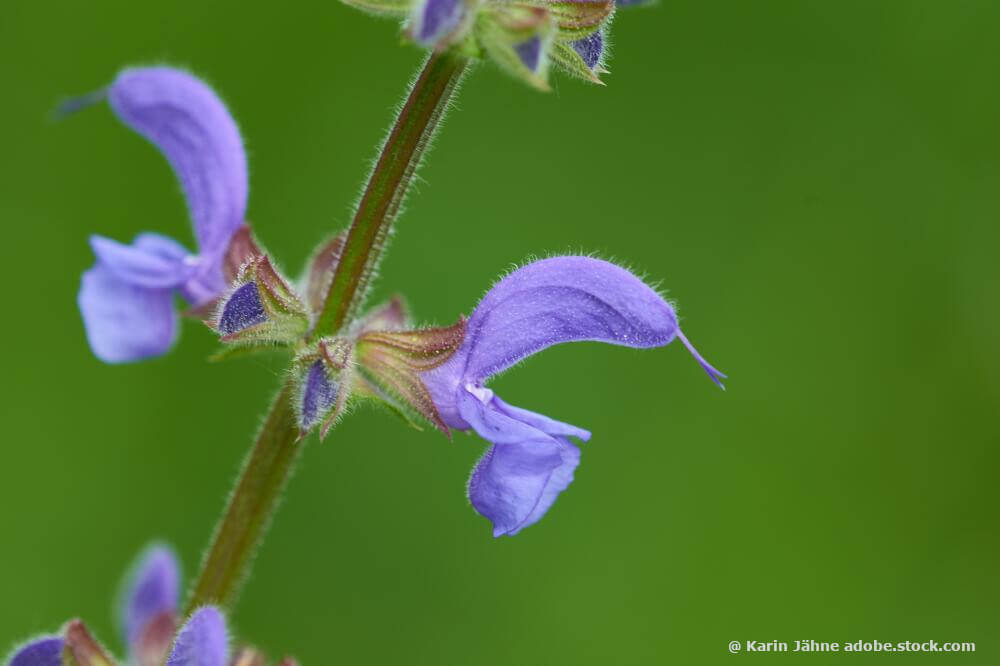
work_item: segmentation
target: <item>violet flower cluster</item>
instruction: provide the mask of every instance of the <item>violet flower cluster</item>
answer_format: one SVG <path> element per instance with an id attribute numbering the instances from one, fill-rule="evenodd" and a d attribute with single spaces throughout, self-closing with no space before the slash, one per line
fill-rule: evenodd
<path id="1" fill-rule="evenodd" d="M 246 162 L 235 124 L 210 88 L 187 73 L 165 68 L 126 70 L 110 87 L 108 97 L 120 118 L 162 150 L 183 184 L 202 251 L 196 256 L 166 251 L 166 239 L 141 234 L 132 248 L 95 238 L 98 266 L 84 274 L 79 301 L 91 345 L 99 358 L 110 361 L 136 360 L 166 350 L 175 335 L 175 312 L 163 313 L 176 290 L 197 307 L 226 344 L 241 352 L 286 347 L 293 355 L 290 372 L 297 388 L 294 398 L 299 427 L 304 434 L 318 428 L 323 436 L 352 402 L 369 400 L 385 405 L 414 424 L 430 423 L 446 434 L 453 430 L 473 430 L 491 444 L 468 482 L 468 497 L 474 508 L 492 522 L 494 536 L 512 535 L 539 520 L 571 482 L 581 454 L 571 438 L 587 442 L 589 431 L 507 404 L 485 386 L 491 377 L 552 344 L 585 340 L 639 348 L 660 347 L 678 338 L 716 382 L 723 376 L 700 356 L 682 333 L 673 306 L 631 272 L 605 261 L 585 256 L 553 257 L 525 265 L 494 284 L 469 317 L 444 328 L 414 328 L 401 298 L 375 308 L 338 330 L 315 330 L 344 244 L 343 233 L 318 248 L 302 280 L 296 283 L 282 275 L 242 222 L 246 199 Z M 217 303 L 213 313 L 205 315 L 205 304 Z"/>
<path id="2" fill-rule="evenodd" d="M 207 666 L 265 666 L 263 656 L 251 647 L 242 647 L 230 656 L 230 639 L 226 621 L 221 611 L 213 606 L 205 606 L 195 610 L 179 627 L 180 576 L 178 563 L 171 549 L 161 545 L 153 545 L 145 550 L 126 576 L 118 604 L 117 623 L 127 651 L 124 663 L 136 666 Z M 36 637 L 17 648 L 5 663 L 9 666 L 113 666 L 116 662 L 109 651 L 96 640 L 80 620 L 72 620 L 58 633 Z M 278 666 L 295 666 L 295 660 L 286 657 Z"/>
<path id="3" fill-rule="evenodd" d="M 496 0 L 344 0 L 345 3 L 373 14 L 392 17 L 404 21 L 404 33 L 418 44 L 439 51 L 454 48 L 473 56 L 485 56 L 516 77 L 538 89 L 548 90 L 548 69 L 552 63 L 566 73 L 594 83 L 601 83 L 599 75 L 606 72 L 607 33 L 616 7 L 642 4 L 643 0 L 525 0 L 515 2 Z"/>

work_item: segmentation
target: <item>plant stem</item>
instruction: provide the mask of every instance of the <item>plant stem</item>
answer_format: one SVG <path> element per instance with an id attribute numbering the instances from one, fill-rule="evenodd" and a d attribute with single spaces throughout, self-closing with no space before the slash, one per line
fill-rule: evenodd
<path id="1" fill-rule="evenodd" d="M 414 173 L 466 68 L 468 60 L 458 53 L 433 53 L 427 60 L 382 148 L 356 212 L 318 322 L 312 333 L 313 337 L 338 331 L 358 307 L 372 271 L 376 265 L 389 229 L 398 212 Z M 275 399 L 241 471 L 203 561 L 188 602 L 187 613 L 202 605 L 209 604 L 231 607 L 247 574 L 256 549 L 262 539 L 303 446 L 293 406 L 294 385 L 288 381 Z"/>
<path id="2" fill-rule="evenodd" d="M 413 87 L 382 150 L 359 203 L 333 278 L 312 336 L 316 337 L 335 333 L 352 318 L 364 298 L 369 279 L 377 264 L 385 240 L 423 155 L 447 108 L 450 99 L 468 64 L 468 58 L 452 51 L 431 54 Z"/>
<path id="3" fill-rule="evenodd" d="M 186 615 L 201 605 L 210 604 L 231 607 L 246 576 L 254 553 L 280 500 L 280 496 L 292 473 L 294 464 L 303 445 L 292 404 L 293 386 L 287 382 L 275 399 L 252 448 L 244 463 L 221 521 L 216 529 L 211 545 L 204 557 L 199 575 L 192 590 Z"/>

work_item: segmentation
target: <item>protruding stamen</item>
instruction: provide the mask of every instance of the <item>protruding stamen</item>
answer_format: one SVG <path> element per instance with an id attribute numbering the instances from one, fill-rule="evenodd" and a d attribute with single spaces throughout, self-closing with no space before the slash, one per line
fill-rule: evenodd
<path id="1" fill-rule="evenodd" d="M 102 88 L 83 95 L 67 99 L 59 103 L 52 113 L 53 120 L 61 120 L 81 110 L 97 104 L 105 100 L 107 93 L 107 88 Z"/>
<path id="2" fill-rule="evenodd" d="M 678 327 L 677 336 L 688 350 L 694 357 L 709 376 L 721 389 L 726 390 L 721 380 L 728 377 L 725 374 L 713 367 L 696 349 L 690 342 Z"/>

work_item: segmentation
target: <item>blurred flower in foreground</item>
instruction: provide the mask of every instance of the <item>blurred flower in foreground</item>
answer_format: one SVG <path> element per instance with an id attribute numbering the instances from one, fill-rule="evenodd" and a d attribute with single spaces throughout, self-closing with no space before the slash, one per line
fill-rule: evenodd
<path id="1" fill-rule="evenodd" d="M 347 4 L 375 14 L 395 17 L 406 20 L 406 34 L 417 43 L 436 50 L 456 48 L 471 56 L 485 55 L 515 76 L 539 89 L 548 90 L 548 66 L 553 63 L 567 73 L 600 84 L 599 74 L 605 73 L 606 32 L 616 5 L 615 0 L 522 0 L 518 2 L 506 2 L 502 0 L 343 0 Z M 642 3 L 619 0 L 618 5 L 633 5 Z"/>
<path id="2" fill-rule="evenodd" d="M 110 363 L 125 362 L 160 355 L 169 349 L 177 335 L 177 314 L 174 307 L 174 294 L 179 294 L 194 308 L 209 308 L 227 284 L 222 265 L 232 237 L 243 224 L 248 190 L 246 158 L 238 128 L 223 103 L 205 83 L 181 70 L 164 67 L 124 69 L 106 91 L 108 102 L 120 120 L 150 141 L 164 154 L 180 181 L 192 219 L 199 250 L 194 254 L 172 239 L 153 233 L 140 233 L 129 246 L 97 235 L 90 240 L 98 264 L 84 273 L 78 299 L 90 345 L 99 359 Z"/>
<path id="3" fill-rule="evenodd" d="M 135 666 L 231 666 L 263 666 L 264 660 L 252 649 L 244 648 L 230 662 L 229 657 L 229 638 L 225 620 L 221 612 L 213 606 L 205 606 L 196 610 L 177 632 L 180 585 L 179 568 L 171 549 L 155 544 L 147 549 L 138 559 L 125 581 L 117 618 L 128 653 L 125 663 Z M 80 620 L 71 620 L 59 634 L 37 637 L 16 649 L 6 666 L 113 666 L 116 662 L 94 638 Z M 291 666 L 294 662 L 287 659 L 281 664 Z"/>
<path id="4" fill-rule="evenodd" d="M 570 256 L 546 259 L 525 266 L 500 280 L 484 297 L 468 320 L 463 344 L 448 361 L 422 376 L 445 423 L 452 428 L 472 429 L 493 444 L 475 467 L 467 487 L 471 504 L 494 524 L 494 536 L 512 535 L 540 519 L 571 481 L 581 453 L 567 438 L 589 440 L 590 432 L 505 403 L 484 385 L 484 381 L 548 346 L 570 341 L 596 341 L 639 348 L 659 347 L 679 338 L 717 384 L 724 375 L 707 363 L 682 334 L 673 308 L 662 297 L 627 270 L 610 263 L 588 257 Z"/>

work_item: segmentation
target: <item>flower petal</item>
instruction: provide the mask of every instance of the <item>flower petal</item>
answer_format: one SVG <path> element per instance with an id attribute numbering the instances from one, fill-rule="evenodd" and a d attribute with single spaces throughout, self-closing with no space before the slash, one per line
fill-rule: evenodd
<path id="1" fill-rule="evenodd" d="M 512 535 L 539 520 L 571 482 L 580 457 L 579 449 L 562 436 L 552 436 L 526 422 L 511 416 L 520 413 L 529 415 L 531 420 L 552 426 L 556 430 L 572 430 L 573 435 L 590 433 L 502 403 L 487 390 L 479 396 L 469 391 L 463 391 L 459 401 L 460 414 L 481 436 L 494 443 L 474 469 L 468 484 L 468 497 L 476 510 L 493 522 L 493 536 Z"/>
<path id="2" fill-rule="evenodd" d="M 166 666 L 226 666 L 229 650 L 226 623 L 220 611 L 211 605 L 198 609 L 181 629 L 175 642 Z"/>
<path id="3" fill-rule="evenodd" d="M 136 238 L 133 245 L 129 246 L 110 239 L 95 235 L 90 237 L 90 244 L 99 262 L 115 274 L 118 279 L 136 286 L 159 289 L 178 287 L 186 281 L 192 272 L 190 263 L 184 262 L 188 255 L 187 251 L 180 245 L 168 238 L 154 234 L 143 234 Z"/>
<path id="4" fill-rule="evenodd" d="M 170 348 L 177 335 L 177 319 L 171 289 L 151 289 L 130 284 L 120 279 L 108 267 L 98 264 L 83 274 L 77 301 L 82 314 L 88 340 L 95 356 L 108 363 L 121 363 L 160 355 Z"/>
<path id="5" fill-rule="evenodd" d="M 591 438 L 591 432 L 575 426 L 555 420 L 543 415 L 507 404 L 497 396 L 494 395 L 490 404 L 501 413 L 553 436 L 574 437 L 586 442 Z"/>
<path id="6" fill-rule="evenodd" d="M 414 39 L 425 46 L 432 46 L 457 28 L 465 15 L 465 5 L 463 0 L 422 0 L 416 3 L 412 20 L 412 32 Z"/>
<path id="7" fill-rule="evenodd" d="M 641 348 L 661 346 L 673 340 L 677 331 L 677 320 L 673 309 L 662 297 L 627 270 L 605 261 L 581 256 L 564 256 L 534 262 L 515 271 L 504 278 L 491 289 L 476 308 L 468 322 L 465 342 L 456 357 L 465 357 L 465 368 L 462 376 L 467 380 L 482 380 L 515 364 L 524 358 L 552 345 L 565 342 L 588 340 Z"/>
<path id="8" fill-rule="evenodd" d="M 176 557 L 170 548 L 161 544 L 154 544 L 146 549 L 137 559 L 126 578 L 122 599 L 120 614 L 120 622 L 127 643 L 134 652 L 140 639 L 150 623 L 164 613 L 176 613 L 178 606 L 180 587 L 180 570 Z"/>
<path id="9" fill-rule="evenodd" d="M 237 126 L 223 103 L 209 86 L 187 72 L 167 67 L 128 68 L 120 73 L 109 88 L 108 97 L 112 108 L 124 123 L 153 143 L 165 156 L 173 168 L 183 188 L 202 254 L 222 256 L 230 237 L 244 221 L 248 189 L 246 157 Z"/>
<path id="10" fill-rule="evenodd" d="M 55 636 L 48 636 L 35 639 L 16 650 L 12 657 L 6 662 L 8 666 L 62 666 L 62 654 L 64 642 L 62 638 Z"/>

